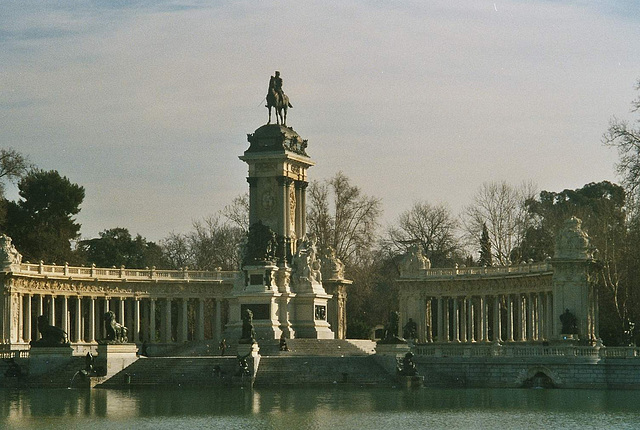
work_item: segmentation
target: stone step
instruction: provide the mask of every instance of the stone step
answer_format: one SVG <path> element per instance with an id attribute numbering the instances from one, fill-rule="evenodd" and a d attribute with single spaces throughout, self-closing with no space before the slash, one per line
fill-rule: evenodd
<path id="1" fill-rule="evenodd" d="M 234 357 L 162 357 L 150 358 L 142 357 L 138 360 L 100 385 L 105 386 L 121 386 L 125 380 L 125 374 L 129 377 L 131 386 L 159 385 L 192 386 L 198 386 L 221 385 L 228 381 L 238 368 L 238 360 Z M 219 372 L 215 369 L 219 365 Z"/>
<path id="2" fill-rule="evenodd" d="M 329 384 L 341 383 L 356 384 L 392 384 L 394 379 L 383 370 L 371 356 L 352 356 L 348 357 L 262 357 L 255 382 L 255 386 L 282 385 Z"/>

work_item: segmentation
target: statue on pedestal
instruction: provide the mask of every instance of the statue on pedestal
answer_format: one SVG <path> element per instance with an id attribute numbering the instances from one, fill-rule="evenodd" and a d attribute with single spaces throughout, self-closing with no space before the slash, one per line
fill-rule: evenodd
<path id="1" fill-rule="evenodd" d="M 330 245 L 325 251 L 322 260 L 322 271 L 324 279 L 344 279 L 344 263 L 337 257 L 334 249 Z"/>

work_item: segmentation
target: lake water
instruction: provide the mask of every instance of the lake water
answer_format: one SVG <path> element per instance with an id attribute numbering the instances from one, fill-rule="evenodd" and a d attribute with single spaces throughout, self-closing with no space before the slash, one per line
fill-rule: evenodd
<path id="1" fill-rule="evenodd" d="M 421 428 L 472 429 L 560 429 L 640 428 L 640 391 L 624 391 L 507 389 L 420 389 L 416 390 L 334 387 L 317 389 L 266 389 L 254 390 L 231 388 L 224 390 L 172 389 L 158 388 L 141 390 L 65 389 L 0 390 L 0 429 L 70 429 L 79 428 L 102 429 L 205 429 L 209 428 L 230 429 L 417 429 Z"/>

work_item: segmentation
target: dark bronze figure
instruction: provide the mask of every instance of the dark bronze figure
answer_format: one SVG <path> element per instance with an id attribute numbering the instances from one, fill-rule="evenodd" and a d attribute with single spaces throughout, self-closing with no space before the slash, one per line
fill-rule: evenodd
<path id="1" fill-rule="evenodd" d="M 287 109 L 293 107 L 289 101 L 289 98 L 285 94 L 282 88 L 282 79 L 279 71 L 275 71 L 275 76 L 271 76 L 269 83 L 269 89 L 266 98 L 267 104 L 266 106 L 269 111 L 269 119 L 268 124 L 271 124 L 271 108 L 274 107 L 276 114 L 276 120 L 278 124 L 286 125 Z"/>
<path id="2" fill-rule="evenodd" d="M 40 315 L 37 319 L 37 323 L 38 329 L 42 337 L 41 339 L 29 342 L 32 347 L 68 346 L 69 342 L 66 331 L 51 325 L 49 323 L 48 317 L 44 315 Z"/>
<path id="3" fill-rule="evenodd" d="M 104 314 L 104 321 L 106 334 L 106 338 L 105 340 L 109 343 L 126 343 L 128 340 L 127 336 L 128 332 L 127 328 L 116 321 L 116 317 L 114 311 L 109 311 Z"/>
<path id="4" fill-rule="evenodd" d="M 410 317 L 408 321 L 403 328 L 403 337 L 407 340 L 413 340 L 417 338 L 417 326 L 416 322 L 413 321 Z"/>
<path id="5" fill-rule="evenodd" d="M 255 343 L 255 338 L 256 336 L 253 324 L 253 314 L 250 309 L 246 309 L 242 317 L 243 324 L 242 327 L 242 335 L 238 343 L 247 344 L 251 344 Z"/>

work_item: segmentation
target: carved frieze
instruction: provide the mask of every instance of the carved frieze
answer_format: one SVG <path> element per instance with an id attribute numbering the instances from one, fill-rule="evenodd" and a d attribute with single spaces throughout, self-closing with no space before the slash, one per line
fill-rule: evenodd
<path id="1" fill-rule="evenodd" d="M 115 297 L 131 297 L 135 296 L 160 298 L 167 297 L 215 297 L 230 293 L 233 284 L 218 281 L 206 282 L 183 281 L 173 282 L 157 282 L 157 280 L 141 281 L 108 281 L 84 280 L 40 278 L 15 275 L 11 277 L 10 282 L 5 278 L 5 288 L 9 287 L 9 291 L 31 294 L 60 295 L 75 295 L 90 297 L 106 296 Z"/>

